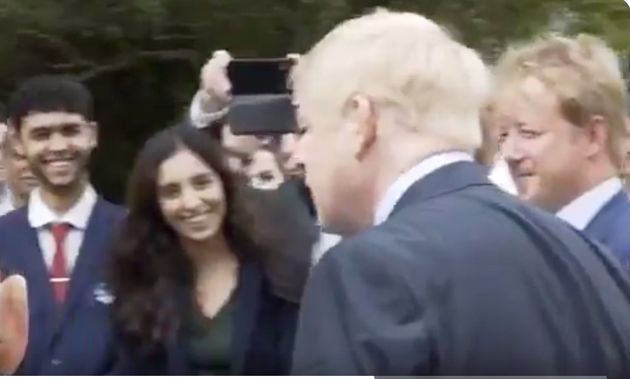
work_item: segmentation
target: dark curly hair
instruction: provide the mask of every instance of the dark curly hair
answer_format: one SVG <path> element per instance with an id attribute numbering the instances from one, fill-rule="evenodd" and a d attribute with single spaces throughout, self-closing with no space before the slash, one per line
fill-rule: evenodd
<path id="1" fill-rule="evenodd" d="M 128 200 L 129 214 L 122 227 L 119 237 L 114 246 L 109 274 L 109 283 L 114 296 L 113 315 L 117 331 L 129 342 L 150 350 L 159 346 L 179 324 L 179 315 L 182 306 L 191 304 L 193 294 L 194 274 L 192 262 L 185 253 L 174 230 L 166 223 L 160 210 L 157 195 L 157 178 L 160 165 L 182 147 L 188 149 L 197 155 L 218 174 L 223 183 L 227 206 L 227 212 L 222 231 L 236 254 L 255 249 L 234 249 L 236 241 L 240 247 L 246 245 L 253 233 L 253 228 L 248 227 L 248 218 L 241 203 L 241 197 L 237 194 L 241 179 L 226 168 L 220 145 L 202 132 L 186 124 L 181 124 L 156 134 L 147 141 L 137 157 L 128 186 Z M 239 256 L 241 260 L 249 257 Z"/>

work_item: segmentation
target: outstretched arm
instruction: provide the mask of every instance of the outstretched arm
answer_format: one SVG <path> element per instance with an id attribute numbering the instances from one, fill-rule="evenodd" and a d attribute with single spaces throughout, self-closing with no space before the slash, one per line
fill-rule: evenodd
<path id="1" fill-rule="evenodd" d="M 17 370 L 23 359 L 25 354 L 28 338 L 28 327 L 29 319 L 27 293 L 27 288 L 25 279 L 19 275 L 13 275 L 0 282 L 0 374 L 7 375 L 12 374 Z"/>

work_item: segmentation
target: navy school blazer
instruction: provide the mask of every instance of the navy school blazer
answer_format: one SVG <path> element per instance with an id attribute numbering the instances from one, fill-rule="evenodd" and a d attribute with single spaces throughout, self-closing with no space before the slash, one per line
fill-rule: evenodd
<path id="1" fill-rule="evenodd" d="M 252 260 L 246 260 L 241 263 L 239 278 L 235 294 L 236 308 L 232 315 L 233 338 L 231 348 L 232 373 L 236 375 L 287 375 L 290 370 L 298 311 L 298 305 L 283 299 L 273 294 L 261 266 Z M 173 335 L 162 347 L 161 352 L 148 356 L 139 354 L 130 347 L 121 343 L 120 358 L 117 366 L 113 373 L 119 375 L 193 375 L 198 374 L 188 359 L 178 331 L 174 331 Z M 188 296 L 181 290 L 181 296 Z"/>
<path id="2" fill-rule="evenodd" d="M 124 209 L 99 198 L 96 203 L 89 220 L 84 238 L 71 279 L 68 295 L 65 303 L 61 308 L 55 303 L 47 269 L 38 241 L 37 232 L 28 222 L 26 206 L 0 218 L 0 261 L 3 270 L 24 275 L 28 288 L 29 322 L 29 338 L 25 357 L 16 374 L 23 375 L 96 375 L 109 373 L 114 365 L 116 350 L 113 345 L 112 330 L 109 314 L 109 305 L 111 298 L 104 284 L 107 255 L 117 228 L 126 213 Z"/>

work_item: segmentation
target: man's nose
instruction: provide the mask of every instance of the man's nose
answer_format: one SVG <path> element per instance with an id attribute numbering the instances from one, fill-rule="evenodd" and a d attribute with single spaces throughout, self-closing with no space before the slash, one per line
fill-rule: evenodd
<path id="1" fill-rule="evenodd" d="M 524 155 L 521 147 L 517 137 L 512 134 L 514 133 L 508 133 L 499 147 L 499 151 L 504 159 L 509 162 L 517 162 L 523 159 Z"/>
<path id="2" fill-rule="evenodd" d="M 69 145 L 69 143 L 68 139 L 58 133 L 53 133 L 50 138 L 50 150 L 55 151 L 61 151 L 67 149 Z"/>
<path id="3" fill-rule="evenodd" d="M 181 203 L 184 208 L 188 210 L 196 209 L 202 202 L 195 190 L 191 188 L 187 188 L 182 191 Z"/>

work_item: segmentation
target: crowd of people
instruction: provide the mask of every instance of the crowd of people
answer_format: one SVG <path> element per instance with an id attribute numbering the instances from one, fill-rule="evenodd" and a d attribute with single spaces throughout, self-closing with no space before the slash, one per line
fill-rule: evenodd
<path id="1" fill-rule="evenodd" d="M 89 160 L 100 139 L 90 90 L 71 77 L 43 75 L 22 82 L 8 100 L 1 148 L 4 179 L 0 224 L 0 373 L 33 375 L 230 375 L 605 375 L 611 378 L 630 378 L 630 200 L 624 187 L 630 130 L 627 89 L 616 54 L 599 37 L 548 34 L 508 48 L 493 66 L 484 63 L 477 52 L 452 38 L 444 28 L 419 14 L 381 10 L 340 23 L 304 55 L 291 57 L 294 63 L 289 80 L 298 131 L 283 135 L 237 135 L 226 120 L 234 98 L 227 70 L 232 58 L 227 51 L 217 51 L 200 71 L 200 87 L 181 121 L 152 135 L 139 151 L 129 177 L 125 205 L 107 202 L 90 183 Z"/>

